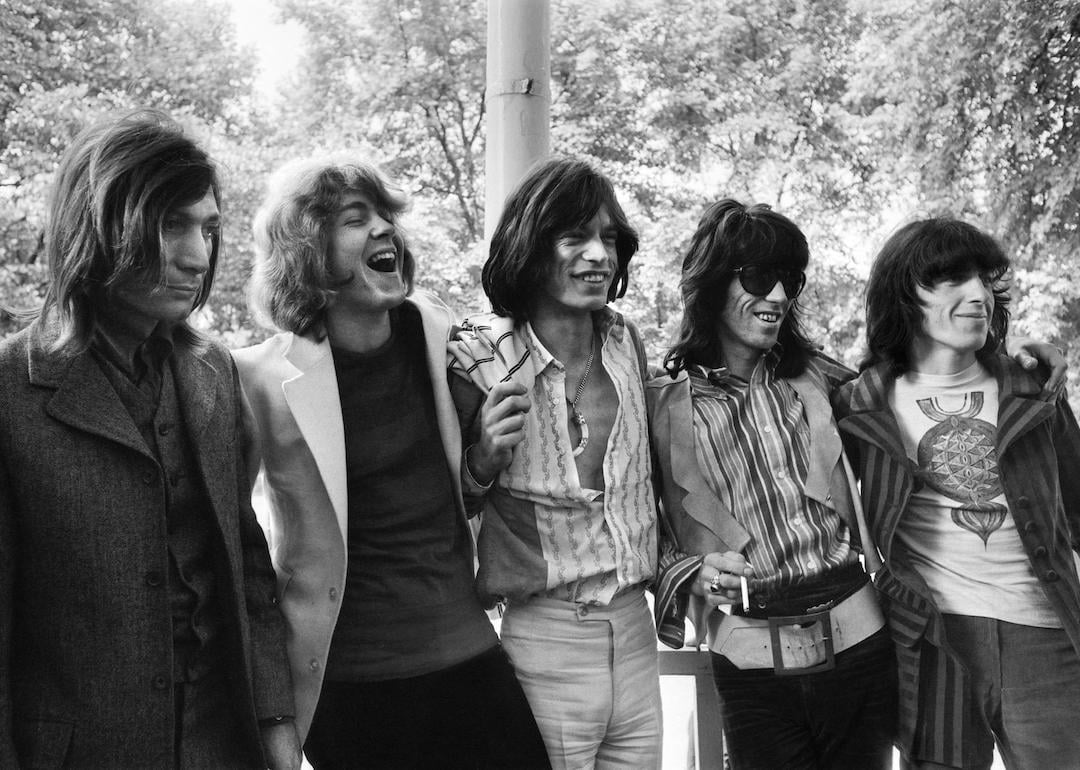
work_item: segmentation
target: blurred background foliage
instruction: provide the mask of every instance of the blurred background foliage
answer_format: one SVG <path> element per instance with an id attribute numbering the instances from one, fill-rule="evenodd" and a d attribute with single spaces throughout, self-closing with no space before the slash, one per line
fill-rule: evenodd
<path id="1" fill-rule="evenodd" d="M 853 365 L 862 351 L 862 284 L 874 251 L 895 227 L 919 215 L 946 214 L 963 217 L 996 234 L 1014 260 L 1014 330 L 1068 347 L 1080 325 L 1080 124 L 1080 6 L 1070 0 L 552 0 L 552 151 L 589 158 L 616 180 L 620 197 L 643 237 L 628 293 L 616 306 L 641 326 L 651 353 L 659 359 L 679 320 L 677 278 L 682 252 L 705 205 L 723 196 L 770 204 L 799 223 L 810 237 L 812 260 L 805 305 L 812 333 L 827 351 Z M 354 148 L 382 164 L 410 190 L 415 204 L 405 223 L 420 262 L 420 285 L 439 294 L 462 315 L 483 305 L 478 273 L 484 257 L 483 231 L 486 1 L 476 0 L 268 0 L 277 19 L 303 29 L 296 68 L 269 93 L 256 86 L 259 62 L 253 47 L 241 43 L 226 0 L 0 0 L 0 304 L 33 307 L 45 281 L 41 236 L 44 200 L 59 154 L 83 124 L 117 110 L 149 105 L 171 111 L 208 145 L 225 170 L 226 251 L 209 305 L 198 322 L 233 346 L 265 338 L 245 307 L 245 287 L 251 263 L 250 223 L 269 171 L 292 156 L 321 149 Z M 0 312 L 0 335 L 12 332 L 18 321 Z M 1080 352 L 1069 351 L 1073 382 L 1080 374 Z"/>

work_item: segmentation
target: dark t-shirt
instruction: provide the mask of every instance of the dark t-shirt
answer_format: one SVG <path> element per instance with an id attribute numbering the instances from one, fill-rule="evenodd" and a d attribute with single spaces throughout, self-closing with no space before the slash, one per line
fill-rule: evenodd
<path id="1" fill-rule="evenodd" d="M 472 553 L 469 533 L 454 504 L 450 473 L 438 426 L 421 321 L 415 310 L 407 307 L 393 313 L 391 339 L 377 351 L 360 355 L 333 347 L 345 432 L 348 490 L 348 571 L 342 606 L 329 654 L 326 678 L 339 681 L 369 681 L 408 677 L 436 671 L 474 656 L 496 644 L 496 635 L 473 590 Z"/>

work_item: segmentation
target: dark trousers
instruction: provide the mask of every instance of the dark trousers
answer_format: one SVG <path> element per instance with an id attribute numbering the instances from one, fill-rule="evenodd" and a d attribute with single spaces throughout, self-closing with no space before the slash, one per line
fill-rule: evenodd
<path id="1" fill-rule="evenodd" d="M 375 768 L 390 770 L 410 768 L 549 768 L 546 751 L 529 706 L 506 655 L 498 646 L 479 656 L 445 670 L 410 678 L 358 683 L 324 682 L 304 751 L 315 770 L 343 770 L 347 768 Z"/>
<path id="2" fill-rule="evenodd" d="M 892 767 L 892 745 L 896 722 L 896 670 L 893 644 L 886 627 L 859 643 L 835 656 L 835 668 L 824 672 L 800 675 L 776 676 L 771 669 L 739 670 L 723 656 L 711 654 L 715 683 L 722 703 L 724 731 L 733 770 L 827 769 L 832 770 L 887 770 Z"/>

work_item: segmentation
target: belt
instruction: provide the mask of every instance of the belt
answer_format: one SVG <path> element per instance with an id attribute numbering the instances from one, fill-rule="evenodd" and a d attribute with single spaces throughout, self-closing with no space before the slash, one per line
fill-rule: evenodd
<path id="1" fill-rule="evenodd" d="M 884 626 L 884 617 L 878 605 L 872 584 L 867 584 L 836 606 L 800 615 L 757 619 L 725 614 L 721 611 L 711 613 L 708 617 L 710 650 L 724 656 L 740 669 L 773 669 L 777 675 L 797 675 L 830 670 L 835 666 L 834 654 L 854 646 Z"/>

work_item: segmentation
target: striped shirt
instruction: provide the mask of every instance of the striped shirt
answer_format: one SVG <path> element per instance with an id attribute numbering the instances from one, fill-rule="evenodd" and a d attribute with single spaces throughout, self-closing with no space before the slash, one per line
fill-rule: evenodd
<path id="1" fill-rule="evenodd" d="M 657 516 L 652 484 L 641 354 L 634 334 L 620 315 L 606 308 L 593 316 L 602 340 L 602 362 L 618 396 L 618 407 L 603 461 L 604 490 L 587 489 L 580 484 L 569 431 L 565 386 L 565 367 L 546 350 L 528 323 L 514 328 L 510 319 L 492 315 L 473 316 L 449 346 L 455 365 L 485 392 L 498 381 L 512 378 L 526 385 L 533 406 L 526 415 L 526 437 L 514 450 L 512 462 L 496 479 L 488 500 L 479 543 L 481 593 L 494 597 L 517 599 L 540 595 L 581 604 L 607 605 L 619 591 L 648 581 L 654 574 L 657 546 Z"/>
<path id="2" fill-rule="evenodd" d="M 744 555 L 754 569 L 753 592 L 768 599 L 801 582 L 858 560 L 851 546 L 849 528 L 837 512 L 805 495 L 803 485 L 809 469 L 809 429 L 800 399 L 789 383 L 773 374 L 777 358 L 773 352 L 759 361 L 748 383 L 721 370 L 708 371 L 696 366 L 689 369 L 697 460 L 709 486 L 752 537 Z"/>

